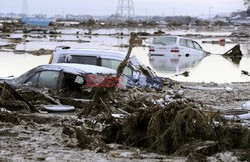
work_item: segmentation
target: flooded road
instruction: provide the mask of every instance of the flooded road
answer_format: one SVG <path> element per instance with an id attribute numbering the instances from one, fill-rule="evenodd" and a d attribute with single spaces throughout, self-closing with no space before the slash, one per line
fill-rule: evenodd
<path id="1" fill-rule="evenodd" d="M 135 47 L 132 52 L 140 60 L 146 65 L 154 69 L 159 76 L 166 77 L 179 81 L 198 82 L 214 82 L 218 83 L 239 82 L 243 82 L 250 81 L 250 77 L 248 76 L 241 75 L 241 70 L 250 71 L 250 57 L 249 53 L 250 45 L 248 42 L 241 44 L 241 49 L 244 55 L 238 64 L 233 62 L 232 61 L 221 56 L 221 55 L 229 50 L 237 44 L 231 43 L 227 43 L 223 46 L 216 44 L 201 43 L 204 41 L 220 40 L 217 36 L 226 36 L 230 35 L 230 32 L 209 32 L 181 31 L 169 31 L 168 33 L 177 35 L 180 34 L 201 34 L 207 37 L 202 38 L 194 38 L 202 47 L 206 51 L 212 53 L 205 57 L 184 57 L 186 56 L 178 57 L 157 56 L 151 57 L 148 56 L 149 46 L 153 39 L 152 37 L 145 37 L 143 43 L 144 47 Z M 33 34 L 28 36 L 25 36 L 21 33 L 11 35 L 11 38 L 22 38 L 22 42 L 17 43 L 15 50 L 25 50 L 27 51 L 38 50 L 42 48 L 47 49 L 54 50 L 56 46 L 70 46 L 73 48 L 84 48 L 103 49 L 125 51 L 128 49 L 122 46 L 128 44 L 129 37 L 126 36 L 122 37 L 107 34 L 122 33 L 129 33 L 131 29 L 103 29 L 92 31 L 92 33 L 99 33 L 96 35 L 87 36 L 82 34 L 88 32 L 88 30 L 72 29 L 68 30 L 60 30 L 63 34 L 59 36 L 54 36 Z M 30 69 L 39 65 L 48 63 L 50 55 L 40 56 L 34 56 L 26 53 L 22 54 L 16 54 L 12 51 L 8 52 L 4 51 L 0 51 L 0 67 L 1 65 L 0 73 L 0 77 L 5 77 L 13 75 L 18 76 Z M 0 45 L 10 44 L 12 40 L 4 39 L 0 39 Z M 136 32 L 143 32 L 154 33 L 153 29 L 145 30 L 147 29 L 137 29 Z M 189 72 L 189 76 L 185 77 L 182 75 L 178 75 L 186 71 Z M 76 31 L 81 34 L 76 35 Z M 226 39 L 226 41 L 231 41 L 230 39 Z"/>

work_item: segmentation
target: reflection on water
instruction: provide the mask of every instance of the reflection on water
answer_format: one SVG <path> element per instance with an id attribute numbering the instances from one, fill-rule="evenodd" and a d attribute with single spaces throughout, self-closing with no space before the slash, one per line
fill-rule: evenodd
<path id="1" fill-rule="evenodd" d="M 27 54 L 15 54 L 7 52 L 0 52 L 0 68 L 1 66 L 0 73 L 0 77 L 5 77 L 10 76 L 12 75 L 16 77 L 33 68 L 39 65 L 43 64 L 47 64 L 50 56 L 35 56 Z"/>
<path id="2" fill-rule="evenodd" d="M 241 44 L 241 50 L 244 55 L 237 65 L 231 61 L 224 58 L 221 55 L 231 49 L 236 44 L 225 44 L 225 46 L 221 46 L 218 44 L 203 44 L 200 42 L 204 41 L 219 40 L 219 38 L 203 38 L 205 39 L 194 38 L 202 47 L 206 51 L 214 53 L 204 58 L 200 57 L 172 57 L 174 58 L 158 56 L 150 57 L 148 55 L 148 46 L 154 38 L 148 37 L 144 42 L 145 47 L 134 47 L 132 53 L 134 55 L 146 65 L 154 69 L 159 76 L 168 77 L 178 81 L 203 82 L 216 82 L 220 83 L 229 82 L 239 82 L 250 81 L 250 77 L 241 75 L 241 69 L 250 72 L 250 44 Z M 17 38 L 22 38 L 24 42 L 17 43 L 16 50 L 38 50 L 41 48 L 54 50 L 58 46 L 62 45 L 69 46 L 73 48 L 82 48 L 105 49 L 112 50 L 127 51 L 127 48 L 120 47 L 120 45 L 128 44 L 129 37 L 121 37 L 102 35 L 92 35 L 91 37 L 87 37 L 81 33 L 89 32 L 87 30 L 75 29 L 65 30 L 61 30 L 62 33 L 71 33 L 75 35 L 63 34 L 56 37 L 51 37 L 47 35 L 38 35 L 34 34 L 25 37 L 21 34 L 14 34 L 10 37 Z M 38 65 L 48 63 L 49 57 L 51 56 L 34 56 L 26 54 L 19 55 L 12 52 L 0 52 L 0 77 L 4 77 L 12 75 L 17 76 Z M 125 34 L 135 29 L 101 29 L 99 30 L 93 30 L 92 33 L 107 34 L 122 32 Z M 192 33 L 192 31 L 167 31 L 172 34 L 184 34 Z M 187 70 L 189 73 L 189 77 L 179 76 L 174 75 L 182 73 Z M 157 29 L 152 29 L 148 30 L 144 29 L 138 29 L 134 31 L 142 31 L 153 33 Z M 230 33 L 214 33 L 201 33 L 199 34 L 216 35 L 216 34 L 223 35 L 230 35 Z M 0 45 L 11 43 L 7 39 L 0 39 Z M 76 40 L 84 40 L 91 41 L 88 43 L 80 43 Z M 79 31 L 80 34 L 75 34 Z"/>
<path id="3" fill-rule="evenodd" d="M 203 56 L 188 56 L 190 57 L 182 56 L 173 55 L 171 56 L 150 56 L 149 59 L 150 64 L 155 71 L 158 71 L 163 73 L 166 72 L 174 72 L 177 74 L 179 74 L 181 70 L 194 67 L 196 65 L 202 60 Z"/>
<path id="4" fill-rule="evenodd" d="M 217 55 L 210 55 L 200 60 L 199 61 L 198 57 L 196 62 L 191 60 L 191 62 L 184 65 L 182 61 L 181 60 L 177 61 L 178 60 L 170 62 L 170 64 L 175 65 L 177 71 L 172 72 L 165 70 L 160 70 L 156 68 L 152 65 L 152 67 L 157 73 L 159 75 L 163 77 L 169 77 L 175 80 L 181 81 L 196 82 L 214 82 L 218 83 L 239 82 L 243 82 L 250 81 L 250 77 L 242 75 L 241 74 L 241 70 L 247 69 L 247 71 L 250 71 L 250 59 L 245 57 L 243 57 L 241 61 L 238 65 L 229 60 L 225 59 L 223 56 Z M 189 74 L 189 77 L 180 76 L 176 76 L 176 72 L 179 74 L 183 72 L 188 70 Z M 163 68 L 163 60 L 164 62 L 163 58 L 162 61 L 157 63 L 158 62 L 155 62 L 157 66 L 158 67 Z M 165 65 L 165 68 L 167 68 L 171 65 Z"/>

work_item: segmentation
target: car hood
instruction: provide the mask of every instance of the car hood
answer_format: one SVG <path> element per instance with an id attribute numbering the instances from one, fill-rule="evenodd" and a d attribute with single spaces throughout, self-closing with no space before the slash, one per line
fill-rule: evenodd
<path id="1" fill-rule="evenodd" d="M 13 80 L 16 78 L 12 76 L 10 77 L 0 77 L 0 83 L 9 82 L 13 81 Z"/>

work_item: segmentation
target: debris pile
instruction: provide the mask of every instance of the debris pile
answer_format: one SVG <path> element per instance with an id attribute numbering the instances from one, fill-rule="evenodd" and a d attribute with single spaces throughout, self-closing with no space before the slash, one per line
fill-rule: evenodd
<path id="1" fill-rule="evenodd" d="M 249 37 L 249 35 L 250 37 L 249 32 L 245 32 L 241 31 L 242 32 L 234 32 L 229 36 L 232 37 Z"/>
<path id="2" fill-rule="evenodd" d="M 0 45 L 0 49 L 15 49 L 17 44 L 7 44 L 5 45 Z"/>
<path id="3" fill-rule="evenodd" d="M 166 155 L 186 156 L 191 161 L 204 161 L 207 157 L 226 150 L 241 150 L 242 159 L 250 160 L 250 130 L 246 127 L 241 126 L 233 121 L 228 121 L 218 112 L 210 112 L 203 104 L 192 99 L 185 98 L 183 88 L 180 84 L 166 78 L 163 82 L 163 87 L 152 88 L 144 87 L 145 88 L 138 87 L 122 89 L 117 89 L 110 87 L 98 87 L 87 89 L 76 95 L 71 92 L 68 93 L 62 90 L 56 94 L 50 91 L 26 89 L 24 88 L 16 90 L 12 89 L 7 83 L 0 84 L 0 108 L 5 107 L 0 110 L 0 122 L 18 124 L 24 121 L 28 123 L 22 124 L 27 128 L 33 126 L 39 131 L 52 137 L 56 134 L 60 134 L 60 136 L 67 136 L 67 142 L 64 143 L 66 147 L 73 148 L 77 146 L 83 149 L 90 149 L 96 152 L 108 152 L 110 143 L 117 143 L 129 148 L 136 147 L 136 157 L 141 158 L 140 153 L 140 149 L 147 150 Z M 30 114 L 27 115 L 22 113 L 38 112 L 43 109 L 41 105 L 63 105 L 73 105 L 80 112 L 78 117 L 70 120 L 57 120 L 55 116 L 46 117 L 41 117 Z M 224 55 L 226 57 L 234 57 L 243 56 L 238 45 Z M 117 71 L 117 76 L 120 76 L 124 68 L 128 62 L 129 54 L 119 67 Z M 31 54 L 39 55 L 52 52 L 44 49 L 41 49 Z M 144 70 L 145 76 L 154 78 L 154 74 Z M 133 45 L 131 40 L 128 52 L 130 55 Z M 53 142 L 50 147 L 62 146 Z M 228 93 L 233 91 L 230 87 L 225 89 Z M 40 124 L 44 124 L 41 129 L 35 123 Z M 189 72 L 185 72 L 181 75 L 188 76 Z M 247 108 L 250 103 L 246 103 L 244 107 Z M 9 111 L 23 110 L 15 113 Z M 75 95 L 81 99 L 74 99 Z M 147 33 L 139 33 L 142 35 L 147 35 Z M 141 66 L 141 70 L 146 69 Z M 59 127 L 64 129 L 59 131 Z M 31 134 L 32 131 L 27 133 Z M 45 124 L 48 124 L 45 128 Z"/>
<path id="4" fill-rule="evenodd" d="M 205 107 L 193 100 L 185 98 L 183 91 L 179 83 L 166 81 L 163 87 L 158 89 L 146 88 L 140 88 L 116 89 L 109 93 L 111 89 L 105 88 L 101 88 L 103 95 L 96 96 L 98 100 L 86 103 L 79 103 L 78 108 L 82 109 L 78 118 L 63 123 L 63 129 L 62 134 L 73 141 L 77 140 L 76 144 L 70 142 L 64 145 L 71 146 L 76 145 L 81 148 L 94 150 L 97 152 L 109 152 L 108 144 L 113 143 L 117 143 L 129 147 L 135 147 L 166 155 L 186 156 L 190 160 L 204 160 L 207 156 L 211 156 L 219 152 L 232 149 L 241 149 L 245 158 L 249 155 L 248 149 L 250 145 L 250 132 L 248 128 L 229 123 L 224 119 L 220 113 L 212 113 L 208 114 Z M 64 101 L 57 96 L 48 96 L 48 92 L 30 91 L 18 90 L 18 93 L 22 95 L 31 105 L 52 104 L 59 104 Z M 17 113 L 16 115 L 5 110 L 0 112 L 1 122 L 19 123 L 23 120 L 28 121 L 46 122 L 53 118 L 46 118 L 30 117 Z M 12 100 L 13 103 L 17 101 L 12 98 L 8 99 L 8 95 L 15 93 L 1 84 L 1 95 L 4 91 L 4 100 Z M 90 93 L 95 94 L 96 89 L 93 88 Z M 73 99 L 68 102 L 69 106 Z M 6 105 L 1 105 L 0 107 L 6 107 Z"/>
<path id="5" fill-rule="evenodd" d="M 151 91 L 146 93 L 140 92 L 141 88 L 128 92 L 115 92 L 108 101 L 103 100 L 92 109 L 92 111 L 82 115 L 76 122 L 80 128 L 78 131 L 84 132 L 84 138 L 91 138 L 98 143 L 109 143 L 114 143 L 125 144 L 125 146 L 142 148 L 162 154 L 168 155 L 172 154 L 189 157 L 190 159 L 203 160 L 208 156 L 212 156 L 216 153 L 226 150 L 235 149 L 240 149 L 247 150 L 250 145 L 250 130 L 244 127 L 235 125 L 231 125 L 218 113 L 213 113 L 213 115 L 206 115 L 209 114 L 203 110 L 206 109 L 194 101 L 185 98 L 181 96 L 180 91 L 174 91 L 170 89 L 164 93 L 165 97 L 159 93 Z M 77 137 L 81 147 L 81 138 Z M 82 147 L 87 147 L 85 142 Z"/>
<path id="6" fill-rule="evenodd" d="M 26 51 L 27 53 L 38 56 L 43 55 L 51 55 L 53 52 L 53 50 L 48 50 L 46 49 L 42 48 L 36 51 Z"/>
<path id="7" fill-rule="evenodd" d="M 27 112 L 37 112 L 38 110 L 33 106 L 25 99 L 11 87 L 6 83 L 2 83 L 4 84 L 0 84 L 0 107 L 3 107 L 11 111 L 22 111 L 20 110 Z"/>
<path id="8" fill-rule="evenodd" d="M 240 49 L 240 45 L 238 44 L 236 45 L 231 49 L 224 54 L 222 56 L 226 58 L 230 58 L 232 61 L 233 62 L 237 64 L 239 64 L 241 60 L 243 55 Z"/>

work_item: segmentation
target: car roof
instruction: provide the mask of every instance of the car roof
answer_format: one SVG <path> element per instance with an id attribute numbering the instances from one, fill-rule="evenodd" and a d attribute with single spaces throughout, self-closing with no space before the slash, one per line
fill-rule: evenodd
<path id="1" fill-rule="evenodd" d="M 171 35 L 164 35 L 160 36 L 156 37 L 156 38 L 161 37 L 159 38 L 172 37 L 179 39 L 182 38 L 187 39 L 187 38 L 179 36 Z"/>
<path id="2" fill-rule="evenodd" d="M 170 35 L 165 35 L 161 36 L 155 37 L 155 39 L 160 38 L 167 38 L 168 37 L 172 38 L 176 38 L 177 42 L 181 41 L 179 40 L 181 39 L 190 40 L 196 42 L 195 40 L 190 38 L 178 36 Z"/>
<path id="3" fill-rule="evenodd" d="M 123 60 L 125 58 L 126 54 L 126 52 L 117 51 L 109 50 L 90 49 L 73 49 L 69 47 L 63 48 L 65 47 L 57 47 L 55 51 L 55 54 L 63 54 L 78 55 L 97 56 L 103 58 L 107 58 L 119 60 Z"/>
<path id="4" fill-rule="evenodd" d="M 48 70 L 57 70 L 55 71 L 64 70 L 62 71 L 70 73 L 75 74 L 89 73 L 96 74 L 116 74 L 116 70 L 115 70 L 109 68 L 98 66 L 82 64 L 63 63 L 57 63 L 55 64 L 51 64 L 41 65 L 38 67 L 39 69 Z"/>

